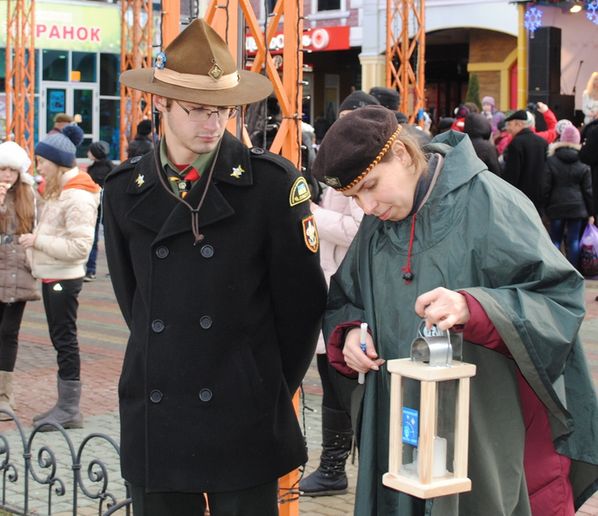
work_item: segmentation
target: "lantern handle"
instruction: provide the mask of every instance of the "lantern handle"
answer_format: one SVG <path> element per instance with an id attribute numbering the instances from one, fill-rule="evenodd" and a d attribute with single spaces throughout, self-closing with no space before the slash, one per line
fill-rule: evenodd
<path id="1" fill-rule="evenodd" d="M 411 344 L 411 360 L 429 363 L 430 366 L 441 367 L 449 367 L 452 363 L 453 358 L 460 359 L 462 354 L 462 334 L 452 333 L 448 330 L 440 330 L 435 324 L 430 328 L 426 327 L 425 320 L 422 320 L 418 328 L 418 335 Z"/>

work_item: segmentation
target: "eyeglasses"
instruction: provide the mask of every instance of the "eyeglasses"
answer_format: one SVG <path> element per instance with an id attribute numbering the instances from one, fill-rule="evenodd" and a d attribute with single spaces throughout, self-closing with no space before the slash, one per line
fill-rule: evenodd
<path id="1" fill-rule="evenodd" d="M 211 109 L 203 107 L 194 108 L 190 109 L 183 106 L 180 102 L 175 100 L 175 101 L 179 106 L 188 116 L 190 121 L 204 123 L 210 120 L 213 115 L 217 115 L 218 119 L 222 121 L 229 119 L 235 116 L 237 112 L 237 107 L 220 107 L 215 109 Z"/>

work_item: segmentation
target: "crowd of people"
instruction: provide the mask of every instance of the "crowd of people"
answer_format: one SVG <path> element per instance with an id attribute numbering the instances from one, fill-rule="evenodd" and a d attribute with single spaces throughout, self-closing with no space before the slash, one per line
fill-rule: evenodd
<path id="1" fill-rule="evenodd" d="M 129 146 L 127 160 L 114 167 L 107 142 L 93 142 L 88 149 L 89 166 L 84 171 L 74 159 L 84 134 L 68 115 L 61 116 L 31 157 L 13 141 L 0 144 L 0 306 L 0 419 L 10 419 L 14 406 L 12 385 L 20 325 L 27 302 L 39 299 L 38 280 L 57 361 L 57 402 L 32 420 L 44 431 L 82 427 L 80 362 L 77 329 L 78 297 L 85 281 L 95 280 L 98 236 L 103 222 L 107 262 L 116 298 L 130 332 L 119 387 L 122 473 L 130 485 L 135 516 L 203 515 L 207 507 L 214 516 L 276 516 L 278 478 L 307 461 L 305 443 L 291 402 L 315 353 L 322 386 L 322 449 L 318 468 L 299 482 L 302 496 L 338 495 L 347 491 L 346 462 L 355 442 L 360 458 L 354 511 L 357 516 L 399 516 L 496 514 L 570 516 L 598 487 L 598 406 L 578 334 L 584 311 L 579 238 L 585 224 L 594 224 L 598 198 L 598 73 L 593 74 L 584 93 L 585 123 L 581 131 L 568 120 L 559 120 L 545 103 L 503 114 L 491 96 L 456 107 L 454 115 L 434 122 L 426 112 L 418 113 L 413 125 L 399 109 L 399 92 L 383 86 L 351 93 L 340 103 L 337 120 L 326 128 L 303 126 L 306 139 L 303 175 L 289 161 L 262 148 L 276 122 L 275 102 L 254 131 L 250 149 L 225 129 L 241 107 L 273 97 L 267 77 L 237 68 L 226 44 L 204 20 L 194 20 L 163 52 L 155 67 L 124 71 L 120 82 L 151 95 L 163 129 L 162 139 L 154 139 L 151 120 L 141 121 Z M 390 394 L 386 361 L 406 357 L 422 323 L 463 335 L 463 359 L 478 367 L 472 384 L 469 466 L 472 492 L 423 500 L 383 486 L 381 477 L 388 469 Z M 33 158 L 39 183 L 28 174 Z M 362 322 L 369 327 L 364 343 Z"/>

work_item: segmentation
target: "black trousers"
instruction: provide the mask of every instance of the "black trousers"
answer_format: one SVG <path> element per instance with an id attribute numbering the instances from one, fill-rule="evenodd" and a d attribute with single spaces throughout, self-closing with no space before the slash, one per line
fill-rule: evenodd
<path id="1" fill-rule="evenodd" d="M 62 380 L 80 380 L 80 359 L 76 325 L 78 305 L 78 296 L 81 290 L 83 282 L 82 278 L 62 280 L 48 283 L 42 283 L 42 295 L 51 341 L 57 353 L 58 373 Z"/>
<path id="2" fill-rule="evenodd" d="M 210 510 L 210 516 L 279 516 L 277 498 L 278 480 L 243 490 L 218 493 L 206 493 Z M 206 509 L 204 493 L 190 493 L 168 492 L 146 493 L 143 486 L 131 486 L 131 493 L 133 500 L 133 512 L 135 516 L 203 516 Z"/>
<path id="3" fill-rule="evenodd" d="M 14 370 L 18 348 L 18 336 L 23 315 L 26 303 L 25 301 L 10 303 L 0 303 L 0 370 L 11 372 Z"/>

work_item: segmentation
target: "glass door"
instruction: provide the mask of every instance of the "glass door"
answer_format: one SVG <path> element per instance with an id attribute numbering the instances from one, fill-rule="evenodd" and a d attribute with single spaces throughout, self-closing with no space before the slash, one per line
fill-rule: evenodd
<path id="1" fill-rule="evenodd" d="M 75 121 L 84 132 L 84 140 L 77 150 L 77 157 L 85 159 L 90 143 L 99 139 L 99 98 L 98 87 L 96 83 L 72 83 L 43 81 L 41 91 L 41 115 L 42 115 L 40 136 L 41 140 L 51 131 L 54 124 L 54 117 L 59 113 L 65 113 L 74 117 Z"/>

